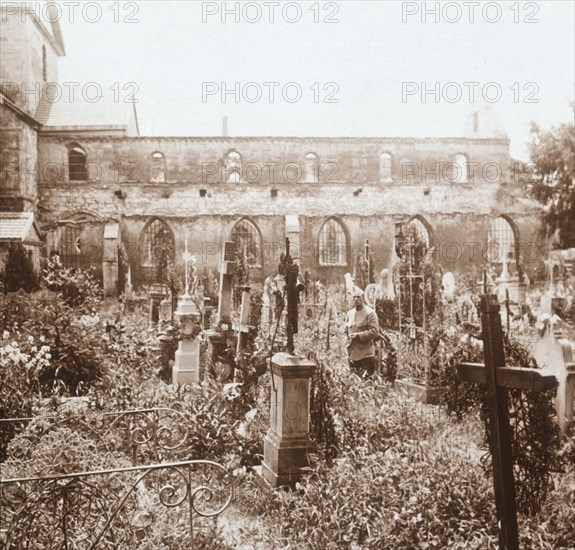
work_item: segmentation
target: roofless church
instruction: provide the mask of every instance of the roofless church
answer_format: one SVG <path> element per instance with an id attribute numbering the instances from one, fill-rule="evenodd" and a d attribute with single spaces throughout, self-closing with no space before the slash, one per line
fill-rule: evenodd
<path id="1" fill-rule="evenodd" d="M 67 266 L 93 266 L 109 295 L 122 289 L 122 276 L 129 264 L 132 284 L 137 288 L 155 281 L 154 243 L 160 238 L 172 241 L 179 269 L 187 235 L 189 249 L 206 268 L 217 269 L 222 241 L 232 240 L 246 244 L 253 282 L 276 271 L 286 232 L 298 235 L 300 263 L 313 276 L 328 282 L 342 281 L 345 273 L 353 270 L 353 258 L 368 239 L 378 270 L 387 266 L 397 223 L 412 223 L 434 250 L 444 270 L 462 274 L 482 269 L 490 261 L 500 270 L 504 258 L 514 270 L 519 260 L 530 277 L 537 264 L 536 204 L 526 198 L 515 180 L 507 135 L 497 125 L 488 107 L 471 114 L 463 135 L 446 138 L 364 137 L 281 137 L 281 127 L 275 136 L 170 137 L 140 135 L 135 104 L 130 98 L 130 90 L 113 90 L 108 99 L 93 100 L 97 91 L 58 82 L 58 60 L 66 54 L 60 26 L 22 12 L 24 4 L 2 5 L 0 87 L 0 248 L 5 259 L 7 243 L 20 239 L 36 261 L 56 250 Z"/>

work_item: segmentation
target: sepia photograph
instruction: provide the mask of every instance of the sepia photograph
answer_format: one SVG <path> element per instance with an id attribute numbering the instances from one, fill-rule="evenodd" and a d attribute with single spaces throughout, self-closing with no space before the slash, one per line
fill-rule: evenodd
<path id="1" fill-rule="evenodd" d="M 0 1 L 0 547 L 9 550 L 460 550 L 575 550 L 575 0 L 270 0 Z"/>

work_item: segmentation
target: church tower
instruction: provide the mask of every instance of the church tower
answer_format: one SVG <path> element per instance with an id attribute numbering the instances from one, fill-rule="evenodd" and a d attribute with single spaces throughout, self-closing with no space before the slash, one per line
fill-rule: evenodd
<path id="1" fill-rule="evenodd" d="M 2 210 L 34 212 L 37 201 L 37 132 L 40 126 L 38 119 L 38 109 L 45 94 L 53 94 L 58 78 L 58 58 L 66 55 L 59 23 L 62 12 L 54 2 L 9 2 L 0 5 L 0 202 Z"/>

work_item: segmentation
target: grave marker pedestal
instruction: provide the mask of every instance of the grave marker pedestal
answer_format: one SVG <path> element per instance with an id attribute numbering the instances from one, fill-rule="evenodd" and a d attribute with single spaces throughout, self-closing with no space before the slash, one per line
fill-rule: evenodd
<path id="1" fill-rule="evenodd" d="M 175 314 L 179 317 L 182 328 L 182 337 L 178 349 L 175 354 L 175 364 L 172 371 L 172 383 L 175 385 L 192 384 L 196 384 L 200 382 L 200 344 L 197 334 L 200 330 L 200 321 L 201 315 L 196 306 L 192 298 L 189 294 L 184 294 L 180 299 L 178 305 L 178 309 Z"/>
<path id="2" fill-rule="evenodd" d="M 294 485 L 306 472 L 301 469 L 309 466 L 308 453 L 316 447 L 309 435 L 309 412 L 310 380 L 314 372 L 315 364 L 302 356 L 297 356 L 286 353 L 276 353 L 272 359 L 272 379 L 270 427 L 264 439 L 264 458 L 261 471 L 262 477 L 273 486 Z"/>

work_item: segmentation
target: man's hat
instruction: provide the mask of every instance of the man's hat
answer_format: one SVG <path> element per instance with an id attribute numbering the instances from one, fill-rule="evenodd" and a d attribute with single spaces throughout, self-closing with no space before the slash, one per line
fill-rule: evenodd
<path id="1" fill-rule="evenodd" d="M 365 295 L 364 294 L 364 291 L 358 287 L 354 287 L 352 294 L 352 297 L 361 296 Z"/>

